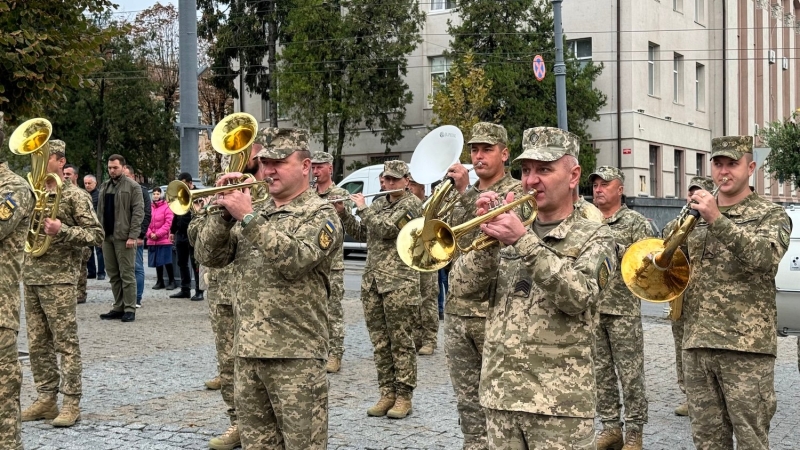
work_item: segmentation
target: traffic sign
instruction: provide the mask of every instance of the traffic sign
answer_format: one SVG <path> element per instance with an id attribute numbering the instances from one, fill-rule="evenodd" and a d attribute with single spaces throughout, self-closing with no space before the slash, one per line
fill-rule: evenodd
<path id="1" fill-rule="evenodd" d="M 546 73 L 546 69 L 544 61 L 541 55 L 536 55 L 533 59 L 533 71 L 535 76 L 538 81 L 542 81 L 545 77 Z"/>

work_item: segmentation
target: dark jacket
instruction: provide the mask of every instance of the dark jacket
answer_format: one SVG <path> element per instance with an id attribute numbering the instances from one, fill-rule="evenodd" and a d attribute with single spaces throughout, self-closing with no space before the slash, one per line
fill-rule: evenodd
<path id="1" fill-rule="evenodd" d="M 192 212 L 187 212 L 186 214 L 180 215 L 175 215 L 173 219 L 171 227 L 170 232 L 175 235 L 175 242 L 181 242 L 188 241 L 188 228 L 190 223 L 192 219 Z"/>
<path id="2" fill-rule="evenodd" d="M 150 196 L 148 190 L 145 186 L 140 185 L 142 193 L 143 198 L 143 202 L 144 216 L 141 227 L 141 233 L 139 238 L 144 240 L 151 221 L 151 203 Z"/>
<path id="3" fill-rule="evenodd" d="M 96 212 L 97 212 L 99 196 L 99 187 L 96 187 L 93 191 L 89 193 L 92 199 L 93 207 L 95 211 Z"/>

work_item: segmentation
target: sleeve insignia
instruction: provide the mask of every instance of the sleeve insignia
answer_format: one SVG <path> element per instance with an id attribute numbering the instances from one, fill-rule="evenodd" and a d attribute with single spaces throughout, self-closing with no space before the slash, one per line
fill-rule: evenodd
<path id="1" fill-rule="evenodd" d="M 406 224 L 415 218 L 415 216 L 409 209 L 395 224 L 398 228 L 398 229 L 402 229 Z"/>
<path id="2" fill-rule="evenodd" d="M 790 228 L 785 225 L 782 225 L 780 230 L 779 233 L 779 239 L 783 247 L 787 248 L 789 246 L 790 236 L 790 232 L 791 232 Z"/>
<path id="3" fill-rule="evenodd" d="M 517 281 L 515 285 L 514 294 L 521 293 L 526 297 L 530 294 L 531 288 L 531 281 L 524 279 L 520 279 L 522 280 Z"/>
<path id="4" fill-rule="evenodd" d="M 327 221 L 325 225 L 319 234 L 318 238 L 318 242 L 321 249 L 325 250 L 329 249 L 333 241 L 333 234 L 335 231 L 335 226 L 331 221 Z"/>
<path id="5" fill-rule="evenodd" d="M 17 206 L 16 202 L 12 198 L 12 194 L 8 193 L 2 200 L 2 203 L 0 203 L 0 220 L 5 221 L 9 220 L 12 217 Z"/>
<path id="6" fill-rule="evenodd" d="M 613 271 L 611 262 L 609 258 L 605 258 L 601 264 L 598 270 L 598 274 L 597 279 L 600 289 L 603 289 L 608 283 L 610 276 L 611 272 Z"/>

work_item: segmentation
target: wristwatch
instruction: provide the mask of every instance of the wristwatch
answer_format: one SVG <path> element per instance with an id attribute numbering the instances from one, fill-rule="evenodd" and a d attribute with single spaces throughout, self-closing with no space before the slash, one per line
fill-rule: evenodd
<path id="1" fill-rule="evenodd" d="M 253 213 L 247 213 L 242 219 L 241 223 L 242 227 L 246 227 L 249 223 L 255 216 Z"/>

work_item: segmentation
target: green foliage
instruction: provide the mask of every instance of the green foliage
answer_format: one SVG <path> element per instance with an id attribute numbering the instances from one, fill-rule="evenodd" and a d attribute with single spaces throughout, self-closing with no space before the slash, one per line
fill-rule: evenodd
<path id="1" fill-rule="evenodd" d="M 521 138 L 525 129 L 538 126 L 557 126 L 554 67 L 555 57 L 554 28 L 551 3 L 544 0 L 519 0 L 499 2 L 495 0 L 460 0 L 456 11 L 463 20 L 460 25 L 449 22 L 449 32 L 454 38 L 450 55 L 457 59 L 471 51 L 476 55 L 475 63 L 483 68 L 486 77 L 492 83 L 488 96 L 492 101 L 479 120 L 491 122 L 502 114 L 502 123 L 508 131 L 512 158 L 521 153 Z M 582 144 L 580 162 L 583 170 L 582 183 L 586 183 L 585 177 L 594 170 L 596 154 L 589 144 L 590 135 L 586 131 L 588 122 L 599 119 L 598 112 L 606 103 L 606 96 L 591 85 L 602 71 L 602 65 L 588 64 L 583 67 L 573 58 L 567 58 L 566 88 L 569 130 L 580 137 Z M 532 69 L 532 58 L 538 54 L 543 55 L 548 73 L 542 82 L 536 81 Z"/>
<path id="2" fill-rule="evenodd" d="M 19 117 L 47 116 L 51 110 L 64 101 L 67 89 L 79 89 L 86 86 L 85 76 L 102 65 L 102 59 L 97 49 L 122 31 L 118 28 L 101 29 L 91 15 L 99 15 L 109 11 L 113 4 L 111 0 L 48 0 L 26 1 L 0 0 L 0 108 L 6 112 L 6 120 L 19 124 Z"/>
<path id="3" fill-rule="evenodd" d="M 386 152 L 403 137 L 406 106 L 412 102 L 413 97 L 403 77 L 407 74 L 408 56 L 421 41 L 420 32 L 425 17 L 415 0 L 380 2 L 372 0 L 329 1 L 323 0 L 294 0 L 282 29 L 282 47 L 278 68 L 278 98 L 282 109 L 298 125 L 309 129 L 323 145 L 323 149 L 334 155 L 336 177 L 342 174 L 342 148 L 359 136 L 359 130 L 365 128 L 379 136 Z"/>
<path id="4" fill-rule="evenodd" d="M 800 110 L 793 112 L 790 118 L 774 122 L 759 130 L 758 136 L 767 148 L 771 149 L 765 165 L 770 174 L 781 182 L 788 181 L 793 184 L 795 189 L 800 188 L 800 124 Z"/>

